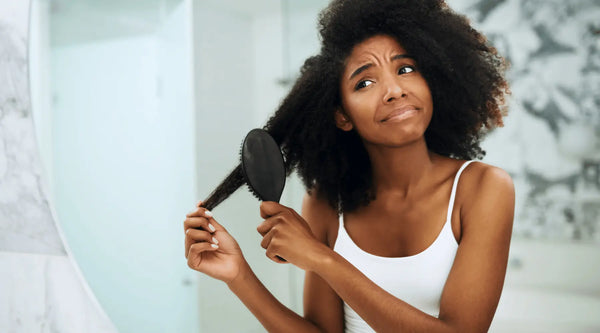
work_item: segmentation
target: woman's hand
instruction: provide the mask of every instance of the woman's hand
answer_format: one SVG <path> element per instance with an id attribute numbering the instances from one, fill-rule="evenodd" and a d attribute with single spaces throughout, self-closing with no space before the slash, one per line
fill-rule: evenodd
<path id="1" fill-rule="evenodd" d="M 257 231 L 263 236 L 263 240 L 260 245 L 267 250 L 266 255 L 272 260 L 278 263 L 282 263 L 289 262 L 302 269 L 306 270 L 310 270 L 315 258 L 326 246 L 317 240 L 314 236 L 307 222 L 296 212 L 292 209 L 275 202 L 262 202 L 260 206 L 261 217 L 266 220 L 258 226 Z M 287 260 L 283 262 L 280 258 Z"/>
<path id="2" fill-rule="evenodd" d="M 185 256 L 188 262 L 188 266 L 193 269 L 225 282 L 229 284 L 240 275 L 241 270 L 247 266 L 239 245 L 233 237 L 228 233 L 226 229 L 213 218 L 212 213 L 204 208 L 200 207 L 200 202 L 197 209 L 187 215 L 184 222 L 185 242 Z"/>

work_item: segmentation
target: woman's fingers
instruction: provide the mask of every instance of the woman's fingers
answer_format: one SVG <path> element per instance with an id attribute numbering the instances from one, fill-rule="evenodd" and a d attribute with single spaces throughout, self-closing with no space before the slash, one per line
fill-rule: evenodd
<path id="1" fill-rule="evenodd" d="M 260 214 L 262 218 L 266 219 L 270 217 L 278 214 L 287 210 L 289 210 L 289 208 L 280 204 L 276 202 L 270 201 L 263 201 L 260 205 Z"/>
<path id="2" fill-rule="evenodd" d="M 227 230 L 218 222 L 213 218 L 215 217 L 211 217 L 210 219 L 209 217 L 209 223 L 214 227 L 216 231 L 223 231 L 227 232 Z"/>
<path id="3" fill-rule="evenodd" d="M 280 220 L 280 219 L 276 217 L 272 217 L 265 220 L 257 227 L 257 231 L 263 236 L 265 236 Z"/>
<path id="4" fill-rule="evenodd" d="M 276 249 L 272 248 L 274 247 L 268 247 L 266 253 L 265 253 L 268 258 L 277 263 L 287 263 L 287 261 L 283 258 L 280 257 L 277 253 Z"/>
<path id="5" fill-rule="evenodd" d="M 208 225 L 209 231 L 213 232 L 219 230 L 226 231 L 226 229 L 215 220 L 212 213 L 208 210 L 202 207 L 200 207 L 187 214 L 186 217 L 189 218 L 187 219 L 196 217 L 203 218 L 207 219 L 209 224 Z"/>
<path id="6" fill-rule="evenodd" d="M 186 215 L 188 217 L 205 217 L 209 218 L 213 217 L 213 215 L 210 211 L 203 207 L 198 207 L 193 210 Z"/>
<path id="7" fill-rule="evenodd" d="M 216 231 L 216 229 L 214 225 L 213 224 L 214 220 L 209 220 L 208 218 L 204 217 L 188 217 L 184 222 L 184 232 L 187 232 L 190 228 L 197 229 L 202 229 L 211 233 Z"/>
<path id="8" fill-rule="evenodd" d="M 280 223 L 286 223 L 286 220 L 290 222 L 296 217 L 293 210 L 274 202 L 263 202 L 261 205 L 261 216 L 266 219 L 257 227 L 257 231 L 263 236 L 270 230 L 275 226 Z"/>
<path id="9" fill-rule="evenodd" d="M 188 260 L 188 266 L 193 269 L 196 269 L 200 264 L 202 259 L 200 255 L 201 253 L 209 251 L 216 251 L 219 247 L 210 243 L 205 242 L 196 243 L 191 245 L 189 251 L 186 255 L 186 257 Z"/>
<path id="10" fill-rule="evenodd" d="M 285 259 L 280 257 L 278 254 L 279 247 L 273 244 L 273 238 L 278 232 L 276 228 L 273 228 L 264 236 L 260 246 L 267 250 L 265 254 L 270 259 L 277 263 L 288 263 Z"/>
<path id="11" fill-rule="evenodd" d="M 261 205 L 261 216 L 266 219 L 257 227 L 257 231 L 263 236 L 261 243 L 261 247 L 267 250 L 265 255 L 276 263 L 287 263 L 285 256 L 289 255 L 291 259 L 295 259 L 298 254 L 298 248 L 315 240 L 314 237 L 308 225 L 304 219 L 292 209 L 274 202 L 263 202 Z"/>
<path id="12" fill-rule="evenodd" d="M 187 238 L 194 242 L 202 241 L 211 242 L 217 244 L 218 242 L 214 236 L 213 234 L 203 230 L 193 229 L 191 228 L 187 230 L 186 234 L 186 238 Z"/>
<path id="13" fill-rule="evenodd" d="M 269 247 L 270 243 L 276 232 L 275 230 L 270 230 L 269 232 L 263 235 L 263 239 L 260 244 L 262 248 L 266 249 Z"/>
<path id="14" fill-rule="evenodd" d="M 186 231 L 185 242 L 185 255 L 187 259 L 191 248 L 194 244 L 205 243 L 214 248 L 218 248 L 218 240 L 214 236 L 214 235 L 208 232 L 203 230 L 199 230 L 190 228 Z"/>

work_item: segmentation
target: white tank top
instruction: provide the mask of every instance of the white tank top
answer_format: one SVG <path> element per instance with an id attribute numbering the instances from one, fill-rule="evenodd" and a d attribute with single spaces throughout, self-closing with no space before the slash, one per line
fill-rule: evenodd
<path id="1" fill-rule="evenodd" d="M 438 317 L 439 313 L 441 294 L 455 257 L 458 246 L 451 227 L 451 219 L 457 184 L 461 173 L 472 161 L 467 161 L 461 167 L 455 177 L 447 211 L 447 217 L 442 229 L 433 243 L 425 250 L 417 254 L 404 257 L 383 257 L 371 254 L 358 247 L 349 236 L 344 226 L 343 213 L 339 219 L 339 227 L 337 239 L 334 246 L 334 250 L 356 267 L 371 280 L 389 293 L 428 314 Z M 345 332 L 352 333 L 375 332 L 352 308 L 350 308 L 344 301 Z"/>

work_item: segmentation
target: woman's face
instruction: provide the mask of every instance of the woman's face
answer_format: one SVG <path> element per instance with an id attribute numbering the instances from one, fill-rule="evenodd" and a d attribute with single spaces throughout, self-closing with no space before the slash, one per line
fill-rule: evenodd
<path id="1" fill-rule="evenodd" d="M 417 67 L 415 61 L 395 39 L 386 35 L 378 35 L 368 39 L 354 47 L 353 51 L 347 59 L 340 83 L 342 102 L 342 109 L 336 112 L 336 124 L 340 129 L 348 131 L 355 128 L 366 144 L 398 146 L 421 139 L 431 120 L 433 105 L 431 93 L 427 84 Z"/>

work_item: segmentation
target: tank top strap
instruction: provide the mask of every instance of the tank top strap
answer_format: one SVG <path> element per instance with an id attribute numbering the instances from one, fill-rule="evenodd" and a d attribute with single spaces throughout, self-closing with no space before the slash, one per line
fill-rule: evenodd
<path id="1" fill-rule="evenodd" d="M 457 186 L 460 176 L 463 171 L 470 163 L 474 162 L 474 160 L 469 160 L 471 161 L 466 161 L 460 168 L 457 173 L 454 179 L 452 190 L 447 211 L 447 218 L 446 223 L 450 223 L 454 205 L 456 193 Z"/>

